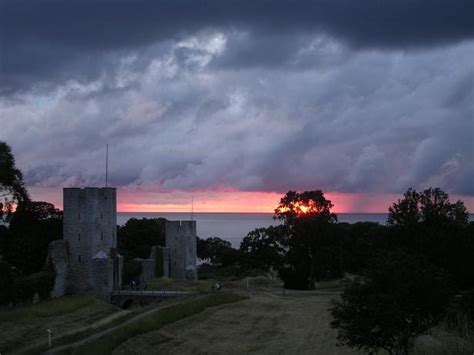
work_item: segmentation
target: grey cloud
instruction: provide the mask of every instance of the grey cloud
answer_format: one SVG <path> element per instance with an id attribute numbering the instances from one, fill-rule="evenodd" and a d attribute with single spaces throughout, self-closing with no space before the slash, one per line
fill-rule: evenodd
<path id="1" fill-rule="evenodd" d="M 468 0 L 460 0 L 448 3 L 442 0 L 392 0 L 384 1 L 372 0 L 360 2 L 346 0 L 290 1 L 229 1 L 211 0 L 199 1 L 173 0 L 165 1 L 141 0 L 137 1 L 79 0 L 62 1 L 58 0 L 29 1 L 23 0 L 2 0 L 0 15 L 1 56 L 0 61 L 0 94 L 11 94 L 41 84 L 46 88 L 69 79 L 85 82 L 96 79 L 108 72 L 118 70 L 114 60 L 135 52 L 140 53 L 142 70 L 150 58 L 149 48 L 164 42 L 174 42 L 191 34 L 208 31 L 220 31 L 229 35 L 228 51 L 215 64 L 222 67 L 269 66 L 292 66 L 297 68 L 325 64 L 328 58 L 302 51 L 307 47 L 309 38 L 322 34 L 352 48 L 413 49 L 449 44 L 472 38 L 474 34 L 474 23 L 472 19 L 474 3 Z"/>
<path id="2" fill-rule="evenodd" d="M 215 32 L 199 33 L 189 44 L 171 41 L 148 50 L 147 59 L 129 53 L 117 62 L 118 73 L 101 75 L 93 81 L 79 82 L 70 80 L 45 93 L 40 91 L 23 95 L 20 100 L 0 99 L 1 139 L 11 144 L 29 185 L 53 186 L 103 183 L 105 144 L 110 143 L 110 175 L 112 184 L 132 189 L 138 186 L 162 190 L 199 190 L 225 186 L 251 191 L 278 191 L 321 188 L 326 191 L 357 192 L 400 192 L 411 186 L 422 188 L 434 183 L 452 192 L 473 194 L 472 105 L 469 75 L 473 72 L 472 59 L 474 52 L 472 40 L 447 47 L 408 52 L 400 51 L 364 50 L 340 57 L 339 50 L 327 51 L 328 63 L 333 58 L 337 65 L 308 67 L 301 71 L 278 67 L 242 67 L 237 70 L 214 65 L 220 54 L 214 54 Z"/>

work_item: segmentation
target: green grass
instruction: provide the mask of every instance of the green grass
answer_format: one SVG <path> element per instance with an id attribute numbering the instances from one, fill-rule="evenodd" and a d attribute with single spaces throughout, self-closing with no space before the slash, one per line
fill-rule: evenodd
<path id="1" fill-rule="evenodd" d="M 74 349 L 73 354 L 111 354 L 114 349 L 130 338 L 156 330 L 168 324 L 201 312 L 205 310 L 206 308 L 239 301 L 246 298 L 237 294 L 218 293 L 187 300 L 178 304 L 174 304 L 166 308 L 158 310 L 151 314 L 132 323 L 119 328 L 112 332 L 107 334 L 80 347 Z"/>
<path id="2" fill-rule="evenodd" d="M 148 289 L 155 290 L 159 289 L 178 290 L 182 290 L 190 292 L 206 292 L 210 291 L 213 282 L 209 280 L 197 280 L 193 281 L 185 280 L 177 280 L 166 278 L 158 278 L 151 281 L 148 285 Z"/>
<path id="3" fill-rule="evenodd" d="M 11 309 L 11 310 L 6 309 L 0 310 L 0 321 L 19 321 L 30 320 L 36 318 L 52 317 L 73 312 L 79 309 L 90 305 L 96 302 L 94 298 L 86 295 L 76 295 L 72 296 L 67 296 L 57 299 L 44 302 L 34 305 Z"/>
<path id="4" fill-rule="evenodd" d="M 54 347 L 56 347 L 67 344 L 70 344 L 85 338 L 92 335 L 96 333 L 118 325 L 138 315 L 142 310 L 134 312 L 131 312 L 120 317 L 100 327 L 95 328 L 91 327 L 87 328 L 84 330 L 57 338 L 55 338 L 53 343 Z M 21 351 L 22 354 L 27 355 L 32 354 L 30 355 L 39 354 L 45 352 L 49 349 L 47 341 L 43 341 L 32 347 Z"/>

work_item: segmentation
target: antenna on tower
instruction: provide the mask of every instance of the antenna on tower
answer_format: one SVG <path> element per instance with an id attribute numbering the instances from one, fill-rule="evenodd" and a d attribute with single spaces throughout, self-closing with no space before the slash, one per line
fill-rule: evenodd
<path id="1" fill-rule="evenodd" d="M 106 155 L 105 172 L 105 187 L 108 187 L 108 143 L 106 146 Z"/>
<path id="2" fill-rule="evenodd" d="M 195 220 L 194 219 L 194 200 L 192 195 L 191 211 L 191 221 Z"/>

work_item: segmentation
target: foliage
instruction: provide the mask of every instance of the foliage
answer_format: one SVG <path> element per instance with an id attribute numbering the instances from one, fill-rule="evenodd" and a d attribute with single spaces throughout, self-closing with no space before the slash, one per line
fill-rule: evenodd
<path id="1" fill-rule="evenodd" d="M 20 206 L 11 217 L 9 227 L 8 233 L 0 233 L 0 252 L 8 263 L 16 267 L 25 275 L 38 272 L 42 269 L 46 261 L 49 243 L 54 240 L 62 239 L 62 212 L 54 207 L 54 205 L 46 202 L 35 202 L 29 201 Z"/>
<path id="2" fill-rule="evenodd" d="M 448 271 L 453 277 L 458 288 L 474 288 L 474 260 L 471 256 L 474 252 L 474 227 L 468 223 L 468 213 L 462 201 L 451 203 L 448 194 L 438 188 L 429 188 L 420 193 L 413 189 L 409 189 L 404 195 L 403 199 L 399 200 L 390 207 L 388 220 L 390 241 L 394 247 L 403 248 L 426 256 L 431 263 Z"/>
<path id="3" fill-rule="evenodd" d="M 334 250 L 340 250 L 339 258 L 342 260 L 342 268 L 344 272 L 352 274 L 360 274 L 368 265 L 368 261 L 376 254 L 382 250 L 391 249 L 388 245 L 387 228 L 377 223 L 371 222 L 358 222 L 353 224 L 345 223 L 339 223 L 333 227 L 335 233 L 332 237 L 333 247 Z"/>
<path id="4" fill-rule="evenodd" d="M 133 337 L 159 329 L 168 324 L 201 312 L 207 308 L 223 304 L 236 302 L 245 299 L 245 297 L 235 294 L 218 293 L 184 301 L 183 302 L 159 309 L 155 312 L 132 323 L 116 329 L 86 344 L 75 349 L 74 354 L 110 354 L 121 344 Z"/>
<path id="5" fill-rule="evenodd" d="M 234 280 L 238 278 L 242 277 L 242 269 L 237 265 L 232 265 L 224 267 L 220 266 L 213 265 L 208 263 L 203 263 L 198 266 L 198 270 L 199 280 L 220 280 L 218 281 L 227 280 Z"/>
<path id="6" fill-rule="evenodd" d="M 41 299 L 48 299 L 54 286 L 55 276 L 55 272 L 53 266 L 48 266 L 38 272 L 25 276 L 18 276 L 13 267 L 6 263 L 0 263 L 0 270 L 2 273 L 0 277 L 0 281 L 6 288 L 2 289 L 0 303 L 5 304 L 12 303 L 14 304 L 24 302 L 28 303 L 32 301 L 35 294 L 37 293 Z"/>
<path id="7" fill-rule="evenodd" d="M 158 245 L 165 246 L 165 225 L 166 219 L 162 218 L 153 218 L 151 219 L 145 218 L 140 219 L 130 218 L 124 226 L 118 226 L 117 239 L 118 249 L 121 255 L 123 255 L 125 259 L 144 258 L 149 258 L 151 247 Z"/>
<path id="8" fill-rule="evenodd" d="M 23 182 L 23 177 L 21 171 L 16 168 L 14 157 L 9 146 L 4 142 L 0 142 L 0 222 L 5 216 L 9 218 L 15 206 L 20 206 L 24 203 L 29 201 L 29 197 Z"/>
<path id="9" fill-rule="evenodd" d="M 133 259 L 128 259 L 124 260 L 122 277 L 122 281 L 123 285 L 129 285 L 132 280 L 136 282 L 137 282 L 142 272 L 142 270 L 143 266 L 141 261 Z"/>
<path id="10" fill-rule="evenodd" d="M 284 247 L 286 251 L 283 264 L 280 268 L 280 275 L 284 282 L 286 287 L 296 289 L 313 289 L 316 281 L 342 276 L 342 265 L 339 251 L 332 248 L 333 225 L 337 220 L 337 216 L 329 210 L 333 207 L 332 202 L 325 198 L 323 193 L 319 190 L 300 192 L 289 191 L 281 200 L 275 211 L 276 217 L 284 222 L 287 235 L 284 239 Z"/>
<path id="11" fill-rule="evenodd" d="M 303 220 L 317 220 L 323 223 L 332 223 L 337 222 L 337 216 L 329 211 L 333 206 L 330 200 L 325 199 L 323 192 L 320 190 L 314 190 L 312 191 L 306 191 L 302 192 L 288 191 L 285 196 L 281 198 L 280 202 L 274 212 L 276 217 L 284 222 L 285 225 L 293 226 L 297 222 Z"/>
<path id="12" fill-rule="evenodd" d="M 412 348 L 415 337 L 424 333 L 438 321 L 443 309 L 447 304 L 452 292 L 445 272 L 431 265 L 423 257 L 407 254 L 399 251 L 380 256 L 372 263 L 364 278 L 357 278 L 348 285 L 344 291 L 341 301 L 335 301 L 333 307 L 330 311 L 334 319 L 331 325 L 338 330 L 338 340 L 342 344 L 361 349 L 369 353 L 374 353 L 383 348 L 390 353 L 405 354 Z"/>
<path id="13" fill-rule="evenodd" d="M 429 188 L 420 193 L 414 189 L 410 189 L 404 194 L 404 198 L 393 204 L 389 209 L 389 214 L 387 224 L 392 226 L 409 227 L 414 227 L 420 222 L 431 227 L 451 227 L 455 225 L 467 227 L 469 216 L 463 202 L 459 200 L 454 203 L 449 202 L 449 195 L 439 188 Z"/>
<path id="14" fill-rule="evenodd" d="M 0 262 L 0 304 L 6 304 L 10 302 L 13 298 L 14 294 L 14 271 L 11 265 L 5 262 Z"/>
<path id="15" fill-rule="evenodd" d="M 252 270 L 266 271 L 272 268 L 276 270 L 280 268 L 283 262 L 286 251 L 285 245 L 286 245 L 285 239 L 287 236 L 287 227 L 283 225 L 279 225 L 277 226 L 271 226 L 267 228 L 259 228 L 252 231 L 247 234 L 242 241 L 240 245 L 241 261 L 245 268 Z"/>
<path id="16" fill-rule="evenodd" d="M 222 239 L 218 237 L 211 237 L 206 239 L 197 238 L 197 255 L 199 259 L 204 260 L 209 260 L 210 263 L 217 266 L 226 267 L 236 263 L 238 259 L 238 250 L 232 248 L 231 243 Z"/>

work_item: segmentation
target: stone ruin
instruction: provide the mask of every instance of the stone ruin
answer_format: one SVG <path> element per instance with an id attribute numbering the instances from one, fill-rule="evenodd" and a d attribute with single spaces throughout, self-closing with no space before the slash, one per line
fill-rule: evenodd
<path id="1" fill-rule="evenodd" d="M 111 291 L 121 289 L 122 283 L 123 257 L 117 253 L 117 243 L 116 188 L 108 188 L 89 187 L 85 188 L 63 188 L 63 240 L 58 240 L 50 243 L 49 248 L 48 260 L 53 264 L 56 272 L 56 280 L 51 296 L 55 298 L 68 293 L 90 293 L 103 298 L 108 298 Z M 167 277 L 184 280 L 197 280 L 197 250 L 196 221 L 167 221 L 166 226 L 166 247 L 156 246 L 152 248 L 148 259 L 141 260 L 143 268 L 140 278 L 140 282 L 148 282 L 157 277 Z"/>
<path id="2" fill-rule="evenodd" d="M 52 293 L 52 297 L 59 297 L 67 293 L 91 293 L 103 298 L 107 298 L 110 292 L 121 288 L 122 280 L 123 257 L 117 253 L 116 188 L 103 188 L 89 187 L 87 188 L 63 188 L 63 240 L 55 241 L 49 245 L 49 259 L 55 267 L 56 275 L 55 285 Z"/>
<path id="3" fill-rule="evenodd" d="M 166 247 L 154 246 L 151 250 L 149 259 L 139 259 L 142 263 L 142 272 L 139 279 L 140 283 L 148 282 L 157 277 L 166 277 L 181 280 L 197 280 L 197 250 L 196 221 L 167 221 L 165 225 L 165 237 Z"/>
<path id="4" fill-rule="evenodd" d="M 197 280 L 197 248 L 196 225 L 196 221 L 166 221 L 166 244 L 169 254 L 169 277 L 174 279 L 187 280 Z"/>

